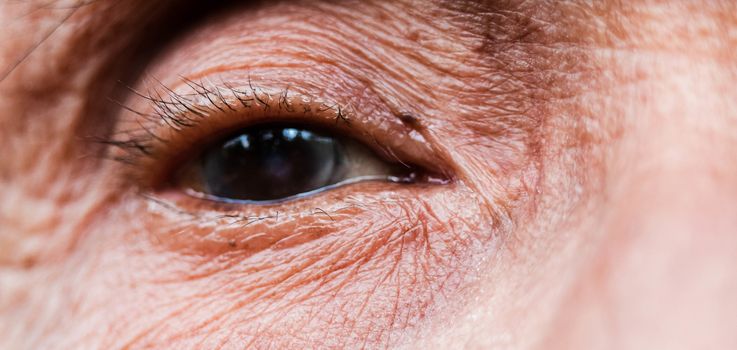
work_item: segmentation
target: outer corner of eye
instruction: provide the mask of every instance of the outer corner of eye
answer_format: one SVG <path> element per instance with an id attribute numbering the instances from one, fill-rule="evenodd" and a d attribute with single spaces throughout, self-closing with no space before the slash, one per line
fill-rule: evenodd
<path id="1" fill-rule="evenodd" d="M 174 182 L 177 187 L 197 196 L 215 200 L 251 203 L 269 203 L 307 196 L 345 185 L 365 181 L 382 181 L 398 183 L 415 183 L 427 178 L 424 169 L 403 164 L 385 161 L 369 148 L 356 140 L 327 131 L 287 124 L 266 124 L 243 129 L 204 148 L 197 157 L 192 159 L 176 170 Z"/>

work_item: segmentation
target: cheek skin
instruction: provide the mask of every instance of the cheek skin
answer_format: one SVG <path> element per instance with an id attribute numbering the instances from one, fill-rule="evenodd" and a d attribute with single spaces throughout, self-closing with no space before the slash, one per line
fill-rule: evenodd
<path id="1" fill-rule="evenodd" d="M 336 195 L 344 199 L 309 204 L 319 207 L 321 211 L 287 212 L 249 224 L 224 225 L 202 220 L 197 222 L 158 203 L 148 203 L 155 208 L 141 208 L 137 199 L 130 206 L 130 212 L 109 219 L 111 223 L 129 222 L 143 216 L 139 229 L 109 224 L 110 229 L 92 233 L 90 242 L 79 251 L 79 256 L 96 261 L 94 268 L 84 272 L 85 283 L 116 292 L 100 294 L 101 298 L 78 300 L 87 305 L 106 305 L 98 309 L 92 308 L 86 318 L 116 320 L 112 337 L 105 337 L 105 346 L 188 346 L 225 342 L 229 347 L 247 343 L 253 346 L 312 346 L 319 344 L 330 347 L 361 343 L 371 347 L 395 343 L 411 335 L 403 331 L 419 325 L 436 309 L 447 310 L 467 281 L 474 278 L 471 272 L 488 249 L 494 249 L 493 226 L 476 212 L 478 198 L 466 191 L 455 191 L 446 188 L 422 191 L 410 189 L 382 193 L 378 184 L 375 190 L 364 189 L 367 195 L 352 195 L 350 189 Z M 160 226 L 178 219 L 181 225 Z M 101 255 L 100 246 L 112 248 Z M 127 260 L 123 269 L 119 260 L 122 256 Z M 88 335 L 74 334 L 69 339 Z M 127 243 L 114 248 L 122 240 Z M 152 216 L 145 211 L 160 213 Z"/>

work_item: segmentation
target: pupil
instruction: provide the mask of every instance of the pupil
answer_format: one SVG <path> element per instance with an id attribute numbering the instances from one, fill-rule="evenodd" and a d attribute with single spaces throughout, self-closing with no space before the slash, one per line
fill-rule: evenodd
<path id="1" fill-rule="evenodd" d="M 317 189 L 334 183 L 335 175 L 339 165 L 339 144 L 336 139 L 304 129 L 283 127 L 266 126 L 248 130 L 228 139 L 205 153 L 202 160 L 202 177 L 206 189 L 211 195 L 231 199 L 260 201 L 280 199 Z"/>

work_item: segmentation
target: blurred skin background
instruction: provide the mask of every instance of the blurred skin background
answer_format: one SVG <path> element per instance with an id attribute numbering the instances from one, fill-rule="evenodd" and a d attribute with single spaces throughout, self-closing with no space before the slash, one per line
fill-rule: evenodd
<path id="1" fill-rule="evenodd" d="M 218 348 L 737 349 L 737 4 L 733 1 L 544 1 L 244 1 L 216 2 L 173 0 L 21 1 L 3 0 L 0 11 L 0 349 Z M 270 203 L 227 201 L 193 195 L 193 190 L 224 183 L 229 175 L 249 183 L 258 168 L 202 175 L 197 162 L 224 137 L 266 122 L 318 127 L 330 136 L 351 138 L 369 150 L 358 154 L 356 174 L 387 173 L 392 164 L 408 164 L 418 176 L 408 183 L 387 180 L 360 181 L 292 199 Z M 255 186 L 266 191 L 314 176 L 304 170 L 285 182 Z"/>

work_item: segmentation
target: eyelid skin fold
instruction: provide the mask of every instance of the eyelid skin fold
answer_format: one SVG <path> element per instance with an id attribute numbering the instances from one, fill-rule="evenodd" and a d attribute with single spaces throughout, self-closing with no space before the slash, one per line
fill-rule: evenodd
<path id="1" fill-rule="evenodd" d="M 345 104 L 303 93 L 292 87 L 280 88 L 256 86 L 249 76 L 246 82 L 214 84 L 182 78 L 179 87 L 169 88 L 158 82 L 158 88 L 144 93 L 134 90 L 134 101 L 131 106 L 127 106 L 117 131 L 109 143 L 114 146 L 111 157 L 135 165 L 131 177 L 146 187 L 156 187 L 166 180 L 167 173 L 210 143 L 241 128 L 273 122 L 309 125 L 341 133 L 359 140 L 388 161 L 404 164 L 414 164 L 430 171 L 438 182 L 445 182 L 444 178 L 450 178 L 448 169 L 443 167 L 428 143 L 419 131 L 418 122 L 408 127 L 402 118 L 388 118 L 365 113 L 349 104 Z"/>

